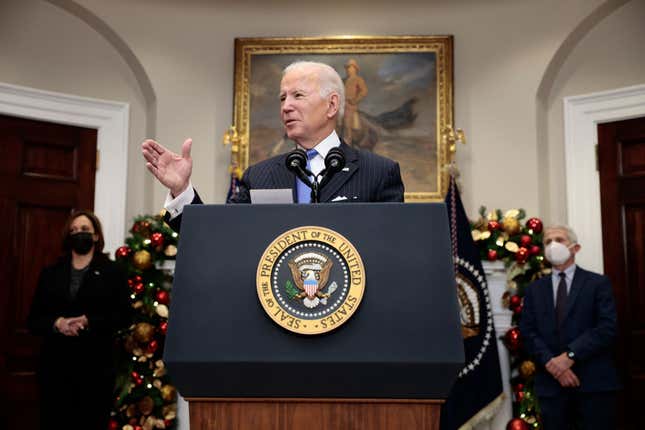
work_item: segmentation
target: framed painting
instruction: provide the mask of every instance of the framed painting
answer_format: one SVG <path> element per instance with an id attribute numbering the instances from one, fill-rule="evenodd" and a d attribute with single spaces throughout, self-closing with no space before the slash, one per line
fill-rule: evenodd
<path id="1" fill-rule="evenodd" d="M 280 118 L 279 88 L 283 69 L 292 62 L 301 60 L 327 63 L 336 69 L 344 81 L 346 94 L 345 115 L 338 121 L 337 132 L 347 144 L 377 153 L 399 162 L 406 191 L 405 201 L 441 201 L 447 190 L 448 174 L 444 166 L 451 162 L 452 153 L 444 135 L 453 125 L 453 36 L 399 36 L 392 37 L 273 38 L 239 38 L 235 40 L 235 71 L 234 128 L 239 137 L 239 144 L 233 146 L 233 163 L 242 170 L 251 164 L 293 149 L 293 143 L 286 138 Z"/>

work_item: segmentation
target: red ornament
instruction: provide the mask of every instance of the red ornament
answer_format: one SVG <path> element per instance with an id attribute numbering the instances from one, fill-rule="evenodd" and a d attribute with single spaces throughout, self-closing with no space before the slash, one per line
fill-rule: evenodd
<path id="1" fill-rule="evenodd" d="M 521 304 L 520 305 L 512 309 L 513 313 L 516 315 L 517 315 L 521 314 L 523 307 Z"/>
<path id="2" fill-rule="evenodd" d="M 525 234 L 520 237 L 520 245 L 524 247 L 528 247 L 529 244 L 531 244 L 532 240 L 531 236 Z"/>
<path id="3" fill-rule="evenodd" d="M 132 289 L 135 294 L 139 294 L 143 292 L 145 288 L 143 283 L 139 282 L 140 283 L 135 283 L 132 287 Z"/>
<path id="4" fill-rule="evenodd" d="M 498 256 L 497 253 L 497 251 L 493 249 L 489 249 L 488 252 L 487 257 L 488 261 L 496 261 Z"/>
<path id="5" fill-rule="evenodd" d="M 159 290 L 156 294 L 156 299 L 159 303 L 167 305 L 168 304 L 170 300 L 170 296 L 168 292 L 164 290 Z"/>
<path id="6" fill-rule="evenodd" d="M 514 295 L 510 297 L 509 302 L 509 308 L 512 309 L 513 309 L 521 305 L 522 302 L 522 298 L 518 295 Z"/>
<path id="7" fill-rule="evenodd" d="M 520 392 L 524 390 L 524 384 L 522 383 L 518 383 L 513 385 L 513 390 L 515 393 Z"/>
<path id="8" fill-rule="evenodd" d="M 118 260 L 122 260 L 127 258 L 131 255 L 132 251 L 130 247 L 126 246 L 120 246 L 115 252 L 115 258 Z"/>
<path id="9" fill-rule="evenodd" d="M 157 340 L 154 340 L 154 339 L 149 343 L 147 348 L 148 352 L 153 353 L 158 349 L 158 344 Z"/>
<path id="10" fill-rule="evenodd" d="M 144 237 L 149 237 L 150 233 L 150 227 L 151 225 L 149 221 L 143 220 L 134 223 L 130 231 L 134 234 L 138 234 Z"/>
<path id="11" fill-rule="evenodd" d="M 541 253 L 541 249 L 540 246 L 536 245 L 532 245 L 529 250 L 530 255 L 538 255 Z"/>
<path id="12" fill-rule="evenodd" d="M 515 393 L 517 402 L 521 402 L 523 399 L 525 395 L 526 394 L 522 391 L 518 391 L 520 392 Z"/>
<path id="13" fill-rule="evenodd" d="M 542 221 L 538 218 L 533 217 L 535 218 L 530 218 L 526 223 L 526 227 L 530 229 L 533 233 L 537 234 L 541 233 L 543 229 L 543 225 Z"/>
<path id="14" fill-rule="evenodd" d="M 134 371 L 132 371 L 131 374 L 132 379 L 139 379 L 140 376 L 139 376 L 138 372 Z"/>
<path id="15" fill-rule="evenodd" d="M 529 251 L 524 247 L 520 247 L 516 253 L 515 258 L 518 263 L 523 264 L 528 260 L 529 255 Z"/>
<path id="16" fill-rule="evenodd" d="M 162 334 L 166 335 L 168 327 L 168 325 L 167 321 L 164 321 L 160 323 L 159 328 Z"/>
<path id="17" fill-rule="evenodd" d="M 523 420 L 519 418 L 512 418 L 508 423 L 506 427 L 506 430 L 529 430 L 529 425 Z"/>
<path id="18" fill-rule="evenodd" d="M 494 220 L 492 220 L 488 222 L 487 227 L 490 232 L 501 229 L 501 225 L 498 221 Z"/>
<path id="19" fill-rule="evenodd" d="M 109 422 L 108 430 L 119 430 L 120 427 L 118 422 L 114 419 L 112 417 Z"/>
<path id="20" fill-rule="evenodd" d="M 155 248 L 160 248 L 163 246 L 164 242 L 164 238 L 163 234 L 159 232 L 154 232 L 150 237 L 151 245 Z"/>
<path id="21" fill-rule="evenodd" d="M 508 330 L 504 336 L 504 341 L 507 347 L 512 354 L 518 352 L 521 347 L 521 335 L 520 331 L 518 327 L 513 327 Z"/>

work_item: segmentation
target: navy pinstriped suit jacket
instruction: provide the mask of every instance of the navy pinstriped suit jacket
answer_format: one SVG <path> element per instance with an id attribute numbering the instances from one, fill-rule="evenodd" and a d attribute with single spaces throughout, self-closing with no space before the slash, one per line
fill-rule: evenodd
<path id="1" fill-rule="evenodd" d="M 320 191 L 320 202 L 325 203 L 329 202 L 338 197 L 347 197 L 341 202 L 402 202 L 404 197 L 404 186 L 401 178 L 399 165 L 394 161 L 367 151 L 355 149 L 341 142 L 340 148 L 346 159 L 346 167 L 335 175 L 327 185 Z M 295 202 L 297 197 L 294 174 L 287 169 L 285 164 L 286 154 L 282 154 L 248 167 L 241 180 L 239 193 L 226 203 L 251 203 L 249 189 L 292 189 Z M 169 214 L 166 214 L 166 220 L 175 231 L 179 231 L 181 220 L 181 215 L 169 221 Z M 195 197 L 191 204 L 202 204 L 201 198 L 195 192 Z"/>

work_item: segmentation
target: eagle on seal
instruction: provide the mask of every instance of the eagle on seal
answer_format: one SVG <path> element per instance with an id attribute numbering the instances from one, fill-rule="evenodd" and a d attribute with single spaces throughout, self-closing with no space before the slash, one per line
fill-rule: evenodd
<path id="1" fill-rule="evenodd" d="M 322 299 L 323 304 L 326 304 L 326 299 L 331 295 L 322 292 L 328 281 L 333 262 L 323 255 L 313 252 L 309 252 L 298 256 L 288 262 L 291 273 L 296 286 L 301 292 L 294 297 L 294 299 L 302 299 L 305 306 L 311 308 L 318 306 Z"/>

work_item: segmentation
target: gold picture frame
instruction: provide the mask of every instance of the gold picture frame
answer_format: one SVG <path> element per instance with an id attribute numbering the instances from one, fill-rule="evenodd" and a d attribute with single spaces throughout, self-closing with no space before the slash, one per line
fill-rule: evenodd
<path id="1" fill-rule="evenodd" d="M 233 128 L 227 139 L 236 143 L 232 147 L 232 165 L 239 172 L 252 164 L 292 148 L 284 135 L 279 113 L 279 88 L 282 69 L 293 61 L 302 60 L 324 62 L 334 67 L 345 80 L 347 98 L 358 94 L 357 102 L 345 109 L 350 113 L 343 122 L 339 121 L 339 136 L 350 139 L 353 145 L 368 149 L 399 162 L 404 183 L 406 187 L 405 200 L 411 202 L 442 201 L 447 190 L 449 175 L 446 166 L 452 162 L 454 143 L 449 137 L 452 133 L 453 115 L 453 36 L 414 36 L 368 37 L 349 36 L 317 38 L 235 38 L 235 83 Z M 353 66 L 358 73 L 360 86 L 356 86 L 357 79 L 347 80 L 349 69 Z"/>

